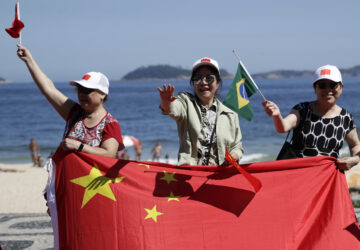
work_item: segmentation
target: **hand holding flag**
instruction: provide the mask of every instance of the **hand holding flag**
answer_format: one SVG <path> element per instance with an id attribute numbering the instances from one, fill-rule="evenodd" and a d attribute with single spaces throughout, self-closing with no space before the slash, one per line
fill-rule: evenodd
<path id="1" fill-rule="evenodd" d="M 21 43 L 21 35 L 20 33 L 23 28 L 24 28 L 24 24 L 20 19 L 19 1 L 17 1 L 15 7 L 15 18 L 12 24 L 12 26 L 11 28 L 7 28 L 5 29 L 8 34 L 12 37 L 15 38 L 20 38 L 20 45 Z"/>
<path id="2" fill-rule="evenodd" d="M 17 54 L 20 59 L 26 63 L 33 59 L 31 54 L 30 50 L 26 48 L 21 45 L 18 44 L 17 47 L 18 47 Z"/>
<path id="3" fill-rule="evenodd" d="M 238 164 L 236 160 L 235 161 L 229 152 L 227 147 L 225 157 L 228 162 L 232 165 L 237 168 L 240 173 L 243 174 L 246 179 L 253 187 L 255 191 L 256 192 L 257 192 L 261 189 L 262 185 L 262 184 L 259 179 L 258 179 L 250 174 Z"/>

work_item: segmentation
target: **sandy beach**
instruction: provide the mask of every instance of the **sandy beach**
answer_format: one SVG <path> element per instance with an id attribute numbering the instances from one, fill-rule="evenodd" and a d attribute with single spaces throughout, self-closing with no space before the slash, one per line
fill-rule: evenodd
<path id="1" fill-rule="evenodd" d="M 0 249 L 6 250 L 9 249 L 15 250 L 26 249 L 54 249 L 53 231 L 51 225 L 50 218 L 46 213 L 47 208 L 42 193 L 46 183 L 48 174 L 44 168 L 33 167 L 32 163 L 18 164 L 0 164 Z"/>
<path id="2" fill-rule="evenodd" d="M 18 164 L 4 164 L 0 163 L 0 213 L 46 213 L 46 207 L 42 192 L 46 183 L 48 174 L 44 168 L 34 167 L 33 168 L 32 163 Z"/>

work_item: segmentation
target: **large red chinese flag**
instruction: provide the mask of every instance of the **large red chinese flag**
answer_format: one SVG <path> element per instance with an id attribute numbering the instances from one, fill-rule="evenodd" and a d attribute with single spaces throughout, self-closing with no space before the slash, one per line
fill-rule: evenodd
<path id="1" fill-rule="evenodd" d="M 255 194 L 251 185 L 237 169 L 231 166 L 183 166 L 179 168 L 173 165 L 151 162 L 140 162 L 120 160 L 81 153 L 62 154 L 59 150 L 53 158 L 55 180 L 48 193 L 54 227 L 55 249 L 157 249 L 244 249 L 248 250 L 311 249 L 360 249 L 360 233 L 343 173 L 336 169 L 333 157 L 317 157 L 246 164 L 241 166 L 262 183 L 262 188 Z"/>
<path id="2" fill-rule="evenodd" d="M 24 28 L 24 24 L 21 20 L 20 22 L 19 4 L 19 2 L 18 1 L 15 6 L 15 18 L 12 24 L 12 26 L 11 28 L 7 28 L 5 29 L 6 31 L 11 37 L 15 38 L 19 38 L 21 30 Z"/>

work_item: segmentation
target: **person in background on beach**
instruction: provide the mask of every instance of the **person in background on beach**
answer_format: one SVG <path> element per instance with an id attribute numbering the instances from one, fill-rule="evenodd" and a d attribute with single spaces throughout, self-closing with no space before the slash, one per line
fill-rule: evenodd
<path id="1" fill-rule="evenodd" d="M 284 133 L 293 130 L 293 147 L 298 157 L 316 156 L 320 155 L 331 156 L 339 158 L 339 152 L 345 140 L 350 148 L 351 156 L 338 159 L 336 162 L 337 167 L 342 170 L 347 170 L 360 162 L 360 144 L 354 120 L 350 113 L 336 104 L 336 102 L 340 96 L 344 87 L 340 71 L 336 66 L 330 65 L 326 65 L 317 69 L 315 73 L 316 77 L 313 86 L 316 97 L 315 101 L 299 103 L 293 107 L 289 114 L 283 119 L 279 108 L 273 101 L 267 101 L 263 102 L 264 109 L 267 114 L 273 118 L 275 129 L 280 133 Z"/>
<path id="2" fill-rule="evenodd" d="M 53 153 L 55 152 L 51 151 L 48 156 L 47 159 L 53 158 L 51 157 L 55 154 Z"/>
<path id="3" fill-rule="evenodd" d="M 141 156 L 143 148 L 142 143 L 143 142 L 139 141 L 139 144 L 135 145 L 134 148 L 136 157 L 136 161 L 140 161 L 141 160 Z"/>
<path id="4" fill-rule="evenodd" d="M 42 167 L 43 166 L 43 162 L 44 160 L 42 156 L 41 155 L 40 153 L 39 156 L 38 160 L 39 164 L 39 167 Z"/>
<path id="5" fill-rule="evenodd" d="M 243 154 L 243 149 L 241 141 L 242 136 L 239 124 L 238 115 L 233 111 L 222 104 L 216 97 L 217 91 L 221 85 L 222 81 L 218 64 L 215 60 L 208 58 L 203 58 L 198 60 L 193 64 L 190 84 L 193 88 L 194 94 L 183 92 L 175 97 L 174 94 L 175 87 L 169 84 L 167 87 L 164 83 L 162 88 L 158 87 L 161 100 L 160 108 L 162 109 L 163 114 L 168 115 L 176 121 L 178 130 L 180 146 L 178 156 L 178 165 L 188 164 L 189 165 L 221 165 L 225 163 L 225 153 L 227 147 L 234 160 L 240 160 Z"/>
<path id="6" fill-rule="evenodd" d="M 121 135 L 120 126 L 118 122 L 104 107 L 104 103 L 108 97 L 109 87 L 109 82 L 106 76 L 99 72 L 90 72 L 84 75 L 81 80 L 71 81 L 70 84 L 76 86 L 79 104 L 67 97 L 57 89 L 51 79 L 48 78 L 39 67 L 28 49 L 18 44 L 17 53 L 20 59 L 24 61 L 34 81 L 44 96 L 64 120 L 67 121 L 64 136 L 60 145 L 62 149 L 68 151 L 81 152 L 110 157 L 115 157 L 117 151 L 124 148 Z"/>
<path id="7" fill-rule="evenodd" d="M 120 154 L 120 159 L 126 160 L 130 160 L 130 157 L 126 149 L 125 148 L 122 152 L 121 156 Z"/>
<path id="8" fill-rule="evenodd" d="M 152 161 L 160 161 L 161 153 L 162 155 L 162 147 L 160 142 L 159 140 L 153 148 L 151 152 L 153 153 Z"/>
<path id="9" fill-rule="evenodd" d="M 30 140 L 29 149 L 30 151 L 33 164 L 33 166 L 37 166 L 39 167 L 41 166 L 40 159 L 40 147 L 38 143 L 32 138 Z"/>
<path id="10" fill-rule="evenodd" d="M 121 150 L 123 151 L 118 151 L 117 154 L 116 158 L 126 160 L 130 160 L 130 157 L 126 149 Z"/>

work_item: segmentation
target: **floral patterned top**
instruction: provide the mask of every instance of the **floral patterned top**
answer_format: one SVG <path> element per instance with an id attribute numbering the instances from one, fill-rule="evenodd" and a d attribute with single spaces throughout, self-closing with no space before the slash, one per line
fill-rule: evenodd
<path id="1" fill-rule="evenodd" d="M 102 142 L 110 138 L 115 138 L 119 142 L 119 146 L 118 150 L 122 150 L 124 147 L 122 139 L 120 126 L 117 120 L 108 112 L 96 126 L 89 128 L 85 125 L 83 121 L 84 111 L 80 105 L 76 104 L 72 109 L 69 115 L 66 125 L 64 136 L 65 137 L 77 140 L 82 142 L 85 144 L 96 147 L 100 146 Z"/>

